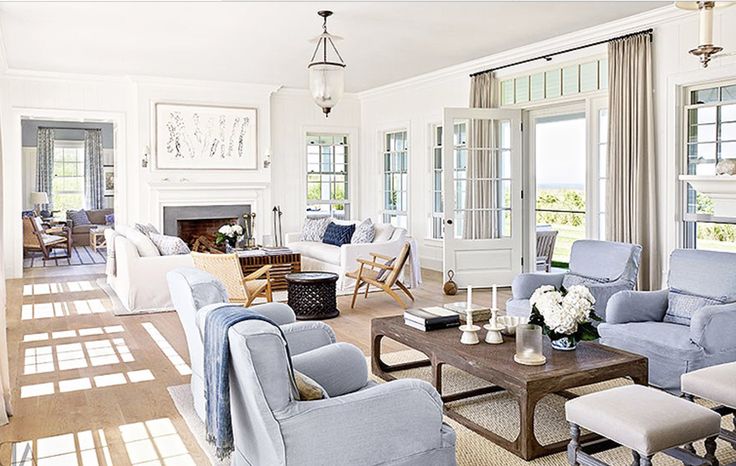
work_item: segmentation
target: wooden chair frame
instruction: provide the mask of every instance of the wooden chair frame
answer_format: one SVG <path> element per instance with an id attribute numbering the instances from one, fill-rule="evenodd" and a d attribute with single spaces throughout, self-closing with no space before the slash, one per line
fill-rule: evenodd
<path id="1" fill-rule="evenodd" d="M 71 231 L 67 226 L 50 228 L 43 230 L 39 230 L 36 223 L 32 217 L 23 217 L 24 229 L 24 244 L 23 242 L 24 251 L 32 250 L 43 252 L 44 261 L 54 259 L 67 259 L 72 257 L 72 242 Z M 50 242 L 44 242 L 43 236 L 44 234 L 60 236 L 60 239 Z M 51 254 L 54 249 L 66 249 L 66 255 L 52 256 Z"/>
<path id="2" fill-rule="evenodd" d="M 247 307 L 251 305 L 254 300 L 259 297 L 265 298 L 268 302 L 272 302 L 273 298 L 270 271 L 273 265 L 265 265 L 246 276 L 243 275 L 242 267 L 236 254 L 215 254 L 191 252 L 195 267 L 210 273 L 221 280 L 228 291 L 230 302 L 243 304 Z M 234 269 L 238 271 L 236 276 Z"/>
<path id="3" fill-rule="evenodd" d="M 355 279 L 355 285 L 351 305 L 351 309 L 355 307 L 356 298 L 360 288 L 364 283 L 366 286 L 365 295 L 367 299 L 369 291 L 371 285 L 385 292 L 390 296 L 400 305 L 405 309 L 409 307 L 392 287 L 396 286 L 401 290 L 414 302 L 414 297 L 406 286 L 399 280 L 399 276 L 408 258 L 410 247 L 408 243 L 406 243 L 397 257 L 392 257 L 377 253 L 369 253 L 374 260 L 358 259 L 360 266 L 355 272 L 345 274 L 349 277 Z M 383 271 L 384 277 L 381 277 Z M 379 262 L 381 259 L 383 263 Z"/>

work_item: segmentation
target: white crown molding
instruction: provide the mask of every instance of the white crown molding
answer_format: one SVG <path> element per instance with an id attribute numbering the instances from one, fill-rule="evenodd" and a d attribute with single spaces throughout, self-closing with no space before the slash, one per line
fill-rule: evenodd
<path id="1" fill-rule="evenodd" d="M 102 82 L 111 83 L 124 84 L 130 82 L 128 78 L 124 76 L 119 76 L 83 73 L 76 73 L 49 71 L 44 71 L 21 69 L 8 68 L 5 72 L 6 77 L 10 78 L 25 79 L 30 79 L 44 81 L 67 81 Z"/>
<path id="2" fill-rule="evenodd" d="M 593 27 L 577 31 L 546 40 L 523 46 L 474 60 L 455 65 L 357 93 L 358 97 L 362 100 L 373 98 L 410 87 L 415 88 L 419 86 L 428 85 L 449 78 L 484 70 L 485 69 L 550 53 L 560 50 L 606 39 L 642 29 L 649 28 L 671 22 L 692 14 L 691 12 L 678 9 L 673 5 L 669 5 L 632 16 Z"/>

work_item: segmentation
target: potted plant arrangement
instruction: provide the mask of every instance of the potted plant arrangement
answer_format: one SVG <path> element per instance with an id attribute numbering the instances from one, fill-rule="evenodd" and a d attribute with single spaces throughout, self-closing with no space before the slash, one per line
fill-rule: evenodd
<path id="1" fill-rule="evenodd" d="M 592 322 L 603 320 L 595 314 L 594 309 L 595 300 L 588 288 L 582 285 L 575 285 L 566 290 L 563 286 L 559 291 L 552 285 L 546 285 L 537 289 L 529 300 L 532 307 L 529 323 L 541 326 L 545 335 L 549 336 L 554 349 L 566 351 L 570 351 L 575 349 L 579 341 L 592 341 L 599 338 L 599 334 Z"/>
<path id="2" fill-rule="evenodd" d="M 238 224 L 225 224 L 220 227 L 217 233 L 215 241 L 217 245 L 225 244 L 227 251 L 235 248 L 237 242 L 242 238 L 243 232 L 242 226 Z"/>

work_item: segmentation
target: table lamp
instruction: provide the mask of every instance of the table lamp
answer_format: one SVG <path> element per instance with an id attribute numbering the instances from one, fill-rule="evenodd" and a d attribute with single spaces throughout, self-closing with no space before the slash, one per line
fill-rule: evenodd
<path id="1" fill-rule="evenodd" d="M 47 192 L 31 192 L 30 197 L 31 202 L 34 206 L 34 210 L 37 216 L 40 214 L 40 205 L 47 204 L 49 203 L 49 198 Z"/>

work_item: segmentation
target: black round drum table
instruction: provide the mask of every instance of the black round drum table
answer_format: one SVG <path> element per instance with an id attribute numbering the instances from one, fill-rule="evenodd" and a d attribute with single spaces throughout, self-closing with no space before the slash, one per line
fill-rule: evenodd
<path id="1" fill-rule="evenodd" d="M 288 304 L 293 310 L 298 320 L 312 320 L 333 318 L 339 315 L 336 299 L 336 283 L 339 278 L 337 274 L 328 272 L 307 272 L 290 273 L 285 277 L 288 287 Z"/>

